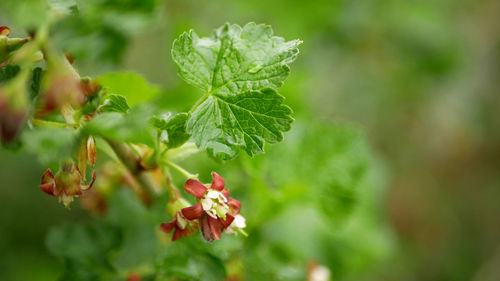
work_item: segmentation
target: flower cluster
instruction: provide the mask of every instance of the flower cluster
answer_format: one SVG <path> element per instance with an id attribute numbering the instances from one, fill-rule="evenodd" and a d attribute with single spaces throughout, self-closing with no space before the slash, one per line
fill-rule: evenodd
<path id="1" fill-rule="evenodd" d="M 226 231 L 226 233 L 233 233 L 245 227 L 245 219 L 239 214 L 241 207 L 241 203 L 237 200 L 229 198 L 229 191 L 225 186 L 225 181 L 221 176 L 212 171 L 213 181 L 209 187 L 197 180 L 191 179 L 187 180 L 184 186 L 184 190 L 197 198 L 198 203 L 192 206 L 182 208 L 180 212 L 176 212 L 173 222 L 162 224 L 162 230 L 168 233 L 174 229 L 173 242 L 183 236 L 190 236 L 196 229 L 194 225 L 198 226 L 205 240 L 211 242 L 215 240 L 220 240 L 222 231 Z"/>

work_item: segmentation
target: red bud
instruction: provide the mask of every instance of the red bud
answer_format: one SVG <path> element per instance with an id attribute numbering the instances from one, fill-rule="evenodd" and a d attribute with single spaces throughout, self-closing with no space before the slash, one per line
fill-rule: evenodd
<path id="1" fill-rule="evenodd" d="M 10 34 L 10 28 L 9 28 L 6 26 L 0 26 L 0 36 L 9 36 Z"/>

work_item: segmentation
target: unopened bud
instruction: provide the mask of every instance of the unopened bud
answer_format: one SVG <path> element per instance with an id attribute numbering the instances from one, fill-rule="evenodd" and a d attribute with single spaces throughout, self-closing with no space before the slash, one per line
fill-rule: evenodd
<path id="1" fill-rule="evenodd" d="M 18 49 L 22 46 L 27 42 L 28 42 L 30 38 L 7 38 L 10 34 L 10 30 L 11 29 L 6 26 L 0 26 L 0 62 L 3 62 L 9 58 L 12 52 Z"/>
<path id="2" fill-rule="evenodd" d="M 10 28 L 9 28 L 6 26 L 0 26 L 0 36 L 9 36 L 10 34 Z"/>
<path id="3" fill-rule="evenodd" d="M 80 77 L 76 71 L 64 56 L 56 53 L 50 50 L 44 50 L 44 55 L 47 62 L 47 71 L 43 78 L 42 85 L 44 91 L 41 97 L 43 102 L 41 107 L 37 115 L 41 116 L 45 115 L 65 106 L 72 106 L 70 105 L 80 106 L 84 103 L 85 97 L 80 87 Z M 68 114 L 64 115 L 65 120 L 70 117 Z"/>
<path id="4" fill-rule="evenodd" d="M 61 105 L 61 114 L 66 123 L 74 124 L 75 122 L 75 111 L 71 105 L 72 104 L 66 103 Z"/>
<path id="5" fill-rule="evenodd" d="M 86 170 L 88 158 L 87 145 L 87 139 L 85 138 L 82 140 L 77 153 L 78 165 L 80 171 L 82 176 L 83 181 L 87 180 L 86 179 Z"/>
<path id="6" fill-rule="evenodd" d="M 127 281 L 140 281 L 142 280 L 139 274 L 138 274 L 134 272 L 132 273 L 127 277 Z"/>
<path id="7" fill-rule="evenodd" d="M 95 166 L 97 159 L 97 151 L 96 146 L 95 139 L 93 136 L 89 136 L 87 140 L 87 146 L 86 144 L 87 152 L 87 156 L 90 166 L 93 167 Z"/>
<path id="8" fill-rule="evenodd" d="M 0 134 L 2 143 L 7 143 L 15 139 L 24 125 L 27 117 L 28 106 L 27 95 L 26 82 L 29 72 L 27 69 L 23 69 L 17 75 L 0 88 Z"/>

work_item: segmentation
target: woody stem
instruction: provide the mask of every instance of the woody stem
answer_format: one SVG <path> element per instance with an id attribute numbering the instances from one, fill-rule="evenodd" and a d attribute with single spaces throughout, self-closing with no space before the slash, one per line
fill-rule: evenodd
<path id="1" fill-rule="evenodd" d="M 155 197 L 158 189 L 152 178 L 140 164 L 140 160 L 138 157 L 126 144 L 106 138 L 105 139 L 123 164 L 129 171 L 133 175 L 135 179 L 139 184 L 147 196 L 149 200 L 147 201 L 152 201 Z"/>

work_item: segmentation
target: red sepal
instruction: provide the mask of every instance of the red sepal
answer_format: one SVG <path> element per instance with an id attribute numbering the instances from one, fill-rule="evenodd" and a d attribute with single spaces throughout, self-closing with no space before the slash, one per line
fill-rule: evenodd
<path id="1" fill-rule="evenodd" d="M 213 181 L 211 187 L 211 188 L 216 190 L 221 191 L 224 189 L 225 184 L 225 180 L 219 175 L 215 172 L 212 172 Z"/>
<path id="2" fill-rule="evenodd" d="M 176 225 L 176 220 L 173 221 L 168 223 L 162 223 L 160 227 L 161 230 L 166 233 L 170 233 L 172 230 Z"/>
<path id="3" fill-rule="evenodd" d="M 207 189 L 202 183 L 197 180 L 190 179 L 186 181 L 186 182 L 184 185 L 184 189 L 186 192 L 191 194 L 200 199 L 206 193 Z"/>
<path id="4" fill-rule="evenodd" d="M 199 203 L 195 205 L 190 207 L 183 208 L 181 211 L 182 215 L 189 220 L 191 220 L 198 219 L 204 212 L 203 208 L 201 204 L 202 203 Z"/>
<path id="5" fill-rule="evenodd" d="M 220 220 L 215 219 L 210 216 L 207 215 L 208 219 L 208 222 L 212 237 L 216 240 L 220 240 L 221 236 L 221 231 L 222 231 L 220 222 L 218 221 Z"/>
<path id="6" fill-rule="evenodd" d="M 54 190 L 55 184 L 53 183 L 44 183 L 46 184 L 41 184 L 39 187 L 41 190 L 47 194 L 52 195 L 50 196 L 55 196 L 54 194 Z"/>
<path id="7" fill-rule="evenodd" d="M 50 169 L 48 169 L 43 173 L 41 183 L 43 184 L 51 182 L 53 183 L 55 178 Z"/>
<path id="8" fill-rule="evenodd" d="M 220 192 L 228 199 L 229 197 L 229 190 L 226 188 L 225 188 Z"/>
<path id="9" fill-rule="evenodd" d="M 234 216 L 230 215 L 231 214 L 226 214 L 226 218 L 225 220 L 221 218 L 219 218 L 220 223 L 221 221 L 222 226 L 222 230 L 226 229 L 226 228 L 230 226 L 234 219 Z"/>
<path id="10" fill-rule="evenodd" d="M 172 237 L 172 241 L 175 241 L 181 238 L 183 234 L 183 230 L 179 229 L 181 228 L 176 227 L 174 233 Z"/>
<path id="11" fill-rule="evenodd" d="M 207 215 L 205 215 L 200 218 L 200 228 L 202 236 L 207 242 L 211 242 L 214 240 L 219 240 L 220 238 L 221 230 L 219 221 Z"/>
<path id="12" fill-rule="evenodd" d="M 227 204 L 229 207 L 232 215 L 236 215 L 239 214 L 241 207 L 241 202 L 232 198 L 229 198 Z"/>

